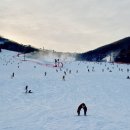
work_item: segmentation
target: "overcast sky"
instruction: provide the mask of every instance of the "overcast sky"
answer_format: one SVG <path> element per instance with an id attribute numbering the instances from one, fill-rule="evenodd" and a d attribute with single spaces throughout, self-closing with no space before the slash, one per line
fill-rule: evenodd
<path id="1" fill-rule="evenodd" d="M 34 46 L 39 48 L 43 48 L 43 45 L 47 49 L 53 49 L 57 51 L 78 52 L 83 52 L 94 49 L 98 47 L 112 42 L 128 36 L 130 35 L 130 0 L 0 0 L 0 35 L 13 40 L 26 44 L 30 44 Z"/>

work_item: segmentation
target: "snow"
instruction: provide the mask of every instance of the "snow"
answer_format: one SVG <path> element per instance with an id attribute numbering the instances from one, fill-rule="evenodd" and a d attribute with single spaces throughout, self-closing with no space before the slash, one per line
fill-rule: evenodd
<path id="1" fill-rule="evenodd" d="M 103 63 L 86 62 L 72 61 L 65 62 L 61 72 L 59 68 L 53 67 L 53 61 L 47 62 L 51 65 L 46 67 L 46 60 L 42 61 L 39 59 L 32 59 L 27 58 L 24 62 L 22 56 L 18 57 L 16 52 L 3 50 L 0 54 L 0 85 L 1 90 L 0 97 L 0 130 L 63 130 L 129 130 L 130 128 L 130 86 L 129 87 L 130 80 L 125 78 L 130 74 L 126 69 L 130 69 L 130 65 Z M 77 116 L 77 113 L 76 113 L 78 105 L 83 102 L 86 104 L 88 108 L 87 116 L 83 116 L 83 111 L 81 112 L 81 116 Z M 73 71 L 70 75 L 67 71 L 67 73 L 65 82 L 62 78 L 66 69 Z M 27 84 L 32 91 L 33 94 L 25 93 L 25 87 Z M 14 71 L 14 78 L 11 79 L 11 76 Z M 44 76 L 44 72 L 47 72 L 47 76 Z M 94 66 L 94 71 L 91 70 Z M 55 72 L 57 68 L 58 72 Z M 87 72 L 89 68 L 90 72 Z M 106 69 L 109 67 L 109 70 Z M 101 71 L 104 69 L 104 72 Z M 120 70 L 123 69 L 123 72 Z M 78 70 L 78 73 L 75 72 Z"/>

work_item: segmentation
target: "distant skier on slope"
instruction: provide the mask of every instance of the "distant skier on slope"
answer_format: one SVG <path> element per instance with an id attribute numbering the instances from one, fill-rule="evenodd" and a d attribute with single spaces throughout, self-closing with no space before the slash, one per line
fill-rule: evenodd
<path id="1" fill-rule="evenodd" d="M 12 79 L 14 76 L 14 71 L 11 76 Z"/>
<path id="2" fill-rule="evenodd" d="M 66 71 L 64 71 L 65 76 L 66 75 Z"/>
<path id="3" fill-rule="evenodd" d="M 78 116 L 80 116 L 80 112 L 82 108 L 84 111 L 84 116 L 86 116 L 87 108 L 85 104 L 86 103 L 81 103 L 83 104 L 80 104 L 77 110 Z"/>
<path id="4" fill-rule="evenodd" d="M 63 75 L 62 80 L 65 81 L 65 75 Z"/>
<path id="5" fill-rule="evenodd" d="M 54 67 L 57 67 L 57 59 L 55 59 L 55 63 Z"/>
<path id="6" fill-rule="evenodd" d="M 25 93 L 29 92 L 28 91 L 28 86 L 25 87 L 26 92 Z"/>

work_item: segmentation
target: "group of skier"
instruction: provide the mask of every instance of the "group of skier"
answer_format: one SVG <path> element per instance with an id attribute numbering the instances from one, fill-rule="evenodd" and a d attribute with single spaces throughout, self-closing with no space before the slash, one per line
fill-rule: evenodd
<path id="1" fill-rule="evenodd" d="M 55 59 L 55 62 L 54 67 L 61 67 L 62 68 L 63 67 L 63 63 L 59 61 L 61 60 L 59 59 Z"/>

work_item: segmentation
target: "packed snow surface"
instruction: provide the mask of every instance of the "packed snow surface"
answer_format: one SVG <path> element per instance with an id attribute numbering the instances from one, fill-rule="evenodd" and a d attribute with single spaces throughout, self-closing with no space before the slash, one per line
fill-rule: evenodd
<path id="1" fill-rule="evenodd" d="M 130 75 L 130 65 L 115 64 L 107 63 L 101 63 L 72 61 L 68 61 L 60 60 L 64 64 L 63 68 L 53 67 L 54 63 L 53 61 L 48 63 L 48 61 L 44 60 L 39 61 L 32 59 L 28 59 L 26 58 L 23 62 L 23 56 L 18 57 L 16 52 L 3 50 L 0 54 L 0 130 L 130 130 L 130 79 L 125 78 Z M 83 116 L 83 111 L 81 111 L 81 116 L 77 116 L 77 106 L 83 102 L 88 106 L 87 116 Z M 34 93 L 25 93 L 25 87 L 27 84 L 29 88 Z M 65 80 L 66 81 L 62 80 L 63 75 L 65 75 Z M 14 77 L 10 78 L 13 73 L 14 71 Z M 45 71 L 47 74 L 45 77 Z M 66 76 L 64 72 L 64 71 L 66 72 Z"/>

